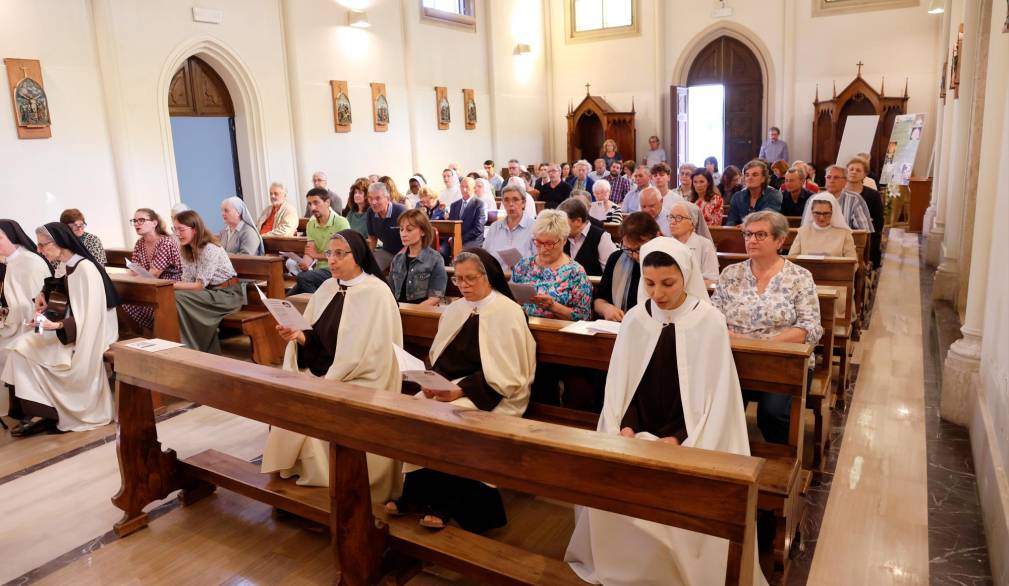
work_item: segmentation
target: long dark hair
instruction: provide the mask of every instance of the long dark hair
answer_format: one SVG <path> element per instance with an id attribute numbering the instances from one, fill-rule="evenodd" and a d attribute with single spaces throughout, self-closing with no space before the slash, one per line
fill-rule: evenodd
<path id="1" fill-rule="evenodd" d="M 717 188 L 714 183 L 713 177 L 709 171 L 704 167 L 700 167 L 693 171 L 691 177 L 691 183 L 693 187 L 693 177 L 702 176 L 707 180 L 707 188 L 705 194 L 700 194 L 696 192 L 696 189 L 692 189 L 692 193 L 693 197 L 690 201 L 695 202 L 700 199 L 708 203 L 717 192 Z"/>
<path id="2" fill-rule="evenodd" d="M 190 262 L 195 262 L 199 260 L 200 255 L 207 244 L 218 244 L 218 240 L 206 227 L 201 217 L 196 211 L 190 210 L 186 210 L 176 215 L 175 222 L 193 229 L 194 235 L 189 244 L 184 245 L 180 245 L 180 252 L 185 259 Z"/>
<path id="3" fill-rule="evenodd" d="M 346 204 L 342 215 L 346 217 L 351 213 L 361 213 L 366 212 L 368 208 L 367 199 L 367 195 L 369 184 L 367 178 L 358 178 L 349 188 L 347 205 Z M 354 195 L 356 191 L 361 191 L 365 196 L 365 201 L 362 208 L 358 209 Z"/>

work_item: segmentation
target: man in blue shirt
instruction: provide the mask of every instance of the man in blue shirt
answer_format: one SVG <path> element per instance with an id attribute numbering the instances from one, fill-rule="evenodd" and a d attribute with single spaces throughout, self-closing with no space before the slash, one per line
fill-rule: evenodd
<path id="1" fill-rule="evenodd" d="M 640 196 L 642 191 L 651 185 L 651 177 L 649 169 L 646 166 L 642 165 L 636 168 L 633 175 L 634 187 L 625 194 L 621 207 L 626 214 L 641 211 L 640 200 Z"/>
<path id="2" fill-rule="evenodd" d="M 388 189 L 384 183 L 376 182 L 369 186 L 367 195 L 369 206 L 366 218 L 367 222 L 369 244 L 379 265 L 383 270 L 387 270 L 393 258 L 403 247 L 399 232 L 398 217 L 407 209 L 402 205 L 391 202 Z"/>
<path id="3" fill-rule="evenodd" d="M 762 144 L 759 151 L 758 158 L 762 159 L 772 164 L 779 160 L 790 161 L 787 143 L 780 139 L 780 129 L 772 126 L 769 130 L 769 139 Z"/>
<path id="4" fill-rule="evenodd" d="M 745 165 L 743 171 L 745 189 L 737 192 L 732 196 L 729 213 L 727 218 L 726 225 L 733 226 L 741 224 L 746 215 L 756 211 L 771 210 L 780 212 L 782 201 L 782 195 L 780 191 L 769 186 L 769 171 L 767 166 L 759 160 L 753 160 Z"/>

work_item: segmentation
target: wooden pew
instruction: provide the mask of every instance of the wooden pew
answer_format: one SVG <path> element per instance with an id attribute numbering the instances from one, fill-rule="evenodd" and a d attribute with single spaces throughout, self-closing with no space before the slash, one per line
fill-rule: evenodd
<path id="1" fill-rule="evenodd" d="M 446 297 L 457 298 L 462 296 L 456 285 L 452 283 L 451 279 L 454 274 L 454 266 L 446 266 L 445 268 L 449 281 L 448 279 L 446 290 Z M 601 282 L 601 276 L 588 276 L 588 279 L 593 289 L 594 293 Z M 504 274 L 506 280 L 511 280 L 511 272 L 506 270 Z"/>
<path id="2" fill-rule="evenodd" d="M 125 513 L 113 529 L 122 538 L 148 525 L 144 507 L 180 488 L 182 503 L 190 505 L 220 486 L 329 526 L 339 575 L 335 583 L 350 585 L 403 583 L 382 564 L 388 548 L 468 574 L 481 583 L 564 585 L 583 584 L 565 563 L 451 527 L 435 532 L 418 529 L 416 518 L 388 518 L 381 503 L 370 501 L 366 451 L 516 490 L 712 535 L 729 540 L 725 584 L 749 584 L 753 581 L 757 482 L 763 463 L 759 458 L 686 448 L 671 449 L 664 445 L 479 411 L 459 410 L 452 405 L 367 389 L 179 348 L 151 354 L 116 344 L 118 434 L 117 447 L 122 483 L 112 502 Z M 151 405 L 150 390 L 169 392 L 204 405 L 330 442 L 330 488 L 299 487 L 291 480 L 259 473 L 259 466 L 210 449 L 183 460 L 159 443 Z M 412 565 L 397 576 L 405 579 Z"/>
<path id="3" fill-rule="evenodd" d="M 839 387 L 837 394 L 842 395 L 848 379 L 848 364 L 852 349 L 853 332 L 855 327 L 855 305 L 853 300 L 856 296 L 854 284 L 859 262 L 855 259 L 841 257 L 801 258 L 797 257 L 786 257 L 796 264 L 810 271 L 816 284 L 844 290 L 844 315 L 836 320 L 834 327 L 834 350 L 839 359 L 838 377 Z M 746 254 L 717 253 L 720 270 L 731 264 L 746 260 Z"/>
<path id="4" fill-rule="evenodd" d="M 774 512 L 777 523 L 773 557 L 781 570 L 787 572 L 792 538 L 796 531 L 801 512 L 800 481 L 808 357 L 813 350 L 809 345 L 743 340 L 732 340 L 732 348 L 740 383 L 744 389 L 792 395 L 791 420 L 788 445 L 753 443 L 750 452 L 767 460 L 759 479 L 759 508 Z M 537 345 L 537 362 L 607 370 L 616 336 L 604 333 L 588 336 L 559 331 L 572 322 L 531 317 L 528 324 Z M 429 349 L 436 333 L 441 308 L 400 303 L 405 344 Z M 530 402 L 525 417 L 534 419 L 595 430 L 598 414 Z M 288 299 L 297 306 L 307 301 L 307 296 L 296 296 Z"/>
<path id="5" fill-rule="evenodd" d="M 451 254 L 453 258 L 460 253 L 463 247 L 461 230 L 462 222 L 457 220 L 434 220 L 430 222 L 438 232 L 443 243 L 446 238 L 452 238 L 452 247 Z"/>
<path id="6" fill-rule="evenodd" d="M 618 223 L 604 223 L 603 226 L 614 242 L 619 243 L 621 242 L 621 230 L 622 224 Z"/>
<path id="7" fill-rule="evenodd" d="M 290 252 L 298 254 L 300 256 L 304 255 L 305 248 L 308 241 L 307 237 L 301 236 L 283 237 L 271 236 L 263 238 L 265 254 L 272 255 L 278 255 L 282 252 Z"/>
<path id="8" fill-rule="evenodd" d="M 151 279 L 113 272 L 109 272 L 109 276 L 119 296 L 122 303 L 148 306 L 152 307 L 154 320 L 152 330 L 153 337 L 177 342 L 180 341 L 180 332 L 174 292 L 174 282 L 162 279 Z"/>
<path id="9" fill-rule="evenodd" d="M 786 216 L 790 228 L 797 228 L 801 226 L 802 216 Z"/>
<path id="10" fill-rule="evenodd" d="M 299 218 L 297 232 L 303 235 L 306 234 L 306 230 L 309 218 Z"/>
<path id="11" fill-rule="evenodd" d="M 254 289 L 248 286 L 247 295 L 248 303 L 222 320 L 220 327 L 240 331 L 250 338 L 254 362 L 261 364 L 277 364 L 281 359 L 284 343 L 275 330 L 276 322 L 263 305 Z M 275 256 L 232 255 L 228 255 L 240 279 L 265 282 L 261 288 L 266 296 L 270 298 L 283 299 L 285 294 L 283 258 Z M 125 268 L 125 262 L 133 252 L 129 249 L 106 249 L 107 266 Z"/>

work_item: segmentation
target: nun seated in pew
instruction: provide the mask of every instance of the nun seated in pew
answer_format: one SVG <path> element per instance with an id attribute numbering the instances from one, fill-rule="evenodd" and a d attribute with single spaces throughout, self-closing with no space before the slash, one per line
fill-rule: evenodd
<path id="1" fill-rule="evenodd" d="M 463 251 L 453 261 L 455 273 L 453 281 L 464 296 L 447 307 L 442 315 L 429 355 L 433 370 L 461 387 L 454 391 L 420 390 L 424 397 L 467 409 L 478 409 L 521 418 L 526 408 L 535 371 L 535 345 L 522 308 L 515 302 L 500 266 L 490 253 L 476 248 Z M 432 529 L 442 529 L 452 518 L 465 530 L 478 533 L 506 525 L 507 520 L 501 495 L 497 489 L 477 481 L 407 464 L 404 468 L 405 480 L 401 498 L 387 502 L 386 509 L 391 515 L 421 514 L 420 525 Z"/>
<path id="2" fill-rule="evenodd" d="M 659 237 L 641 246 L 642 272 L 637 304 L 625 314 L 613 351 L 605 389 L 605 397 L 597 432 L 666 443 L 672 451 L 681 446 L 749 455 L 747 429 L 740 389 L 724 317 L 709 302 L 699 264 L 689 248 L 673 238 Z M 576 507 L 576 526 L 564 558 L 579 577 L 590 583 L 610 586 L 655 585 L 705 585 L 725 583 L 728 541 L 680 529 L 585 507 Z M 755 584 L 766 584 L 755 561 Z"/>
<path id="3" fill-rule="evenodd" d="M 38 252 L 35 244 L 24 232 L 20 225 L 13 220 L 1 219 L 0 224 L 0 372 L 4 370 L 9 346 L 16 340 L 18 335 L 26 331 L 25 323 L 34 319 L 35 311 L 35 298 L 43 288 L 45 279 L 52 276 L 52 270 L 47 260 Z M 7 390 L 0 388 L 0 415 L 8 415 L 15 419 L 22 419 L 18 403 L 15 399 L 8 405 Z"/>
<path id="4" fill-rule="evenodd" d="M 218 235 L 221 245 L 227 253 L 234 254 L 255 255 L 260 256 L 264 254 L 264 243 L 251 214 L 242 199 L 234 196 L 224 200 L 221 205 L 221 214 L 226 226 Z"/>
<path id="5" fill-rule="evenodd" d="M 173 227 L 179 242 L 182 265 L 181 279 L 174 284 L 176 304 L 180 328 L 181 342 L 192 349 L 219 354 L 221 349 L 217 330 L 224 317 L 238 310 L 243 304 L 242 285 L 227 253 L 208 230 L 197 212 L 189 210 L 178 213 L 173 222 Z"/>
<path id="6" fill-rule="evenodd" d="M 703 218 L 701 210 L 697 205 L 684 201 L 680 201 L 673 204 L 668 213 L 671 236 L 683 243 L 690 249 L 699 263 L 705 284 L 711 284 L 717 281 L 719 274 L 719 267 L 716 250 L 708 226 Z"/>
<path id="7" fill-rule="evenodd" d="M 59 262 L 55 276 L 48 278 L 36 298 L 32 314 L 33 326 L 20 335 L 8 346 L 6 363 L 0 375 L 0 381 L 13 386 L 15 395 L 26 418 L 11 433 L 15 436 L 27 436 L 42 432 L 85 431 L 110 423 L 113 415 L 113 400 L 103 361 L 103 354 L 118 337 L 118 323 L 115 308 L 120 302 L 115 289 L 103 267 L 65 223 L 53 222 L 36 229 L 39 251 L 51 262 Z"/>
<path id="8" fill-rule="evenodd" d="M 819 255 L 856 258 L 857 252 L 851 230 L 847 224 L 837 199 L 828 193 L 813 195 L 808 201 L 804 211 L 802 223 L 789 250 L 789 255 Z"/>
<path id="9" fill-rule="evenodd" d="M 403 343 L 402 326 L 398 306 L 364 237 L 351 228 L 332 234 L 325 252 L 332 274 L 311 297 L 303 314 L 313 329 L 301 331 L 276 326 L 280 336 L 288 342 L 282 366 L 284 370 L 306 373 L 329 380 L 352 384 L 375 390 L 400 393 L 401 378 L 394 347 Z M 329 486 L 329 442 L 274 427 L 267 438 L 261 469 L 263 473 L 278 472 L 283 479 L 298 476 L 297 485 Z M 382 503 L 392 497 L 401 477 L 397 463 L 385 457 L 366 454 L 373 501 Z"/>

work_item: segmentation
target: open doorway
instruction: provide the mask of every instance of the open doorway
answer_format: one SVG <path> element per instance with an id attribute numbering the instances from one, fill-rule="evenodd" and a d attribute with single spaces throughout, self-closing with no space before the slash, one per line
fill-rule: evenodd
<path id="1" fill-rule="evenodd" d="M 688 87 L 687 130 L 687 147 L 685 162 L 693 163 L 696 167 L 703 167 L 706 157 L 715 156 L 719 162 L 724 161 L 724 113 L 725 87 L 719 84 Z"/>
<path id="2" fill-rule="evenodd" d="M 235 130 L 235 113 L 230 94 L 222 79 L 206 62 L 194 56 L 187 59 L 175 74 L 170 84 L 168 97 L 173 146 L 181 201 L 200 214 L 209 229 L 218 233 L 224 226 L 219 210 L 220 202 L 230 196 L 243 197 L 239 170 Z"/>

